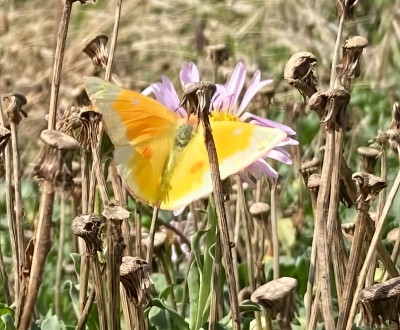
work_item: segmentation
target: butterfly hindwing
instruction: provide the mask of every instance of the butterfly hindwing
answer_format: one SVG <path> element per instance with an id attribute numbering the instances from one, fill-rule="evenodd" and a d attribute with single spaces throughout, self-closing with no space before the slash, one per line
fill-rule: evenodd
<path id="1" fill-rule="evenodd" d="M 163 173 L 164 164 L 172 150 L 177 128 L 180 123 L 180 119 L 175 113 L 156 101 L 141 94 L 117 86 L 94 77 L 89 77 L 86 81 L 86 88 L 91 99 L 103 116 L 107 132 L 115 146 L 115 158 L 121 177 L 126 181 L 128 188 L 134 196 L 145 202 L 154 205 L 158 203 L 159 187 Z"/>
<path id="2" fill-rule="evenodd" d="M 281 130 L 272 128 L 268 128 L 237 121 L 216 121 L 211 123 L 212 131 L 218 158 L 221 178 L 224 179 L 231 175 L 236 173 L 248 166 L 260 157 L 264 155 L 288 136 Z M 207 151 L 205 147 L 202 129 L 201 128 L 190 142 L 177 163 L 175 170 L 170 182 L 171 188 L 167 198 L 161 206 L 166 209 L 175 209 L 186 205 L 192 201 L 205 196 L 212 192 L 212 183 Z"/>

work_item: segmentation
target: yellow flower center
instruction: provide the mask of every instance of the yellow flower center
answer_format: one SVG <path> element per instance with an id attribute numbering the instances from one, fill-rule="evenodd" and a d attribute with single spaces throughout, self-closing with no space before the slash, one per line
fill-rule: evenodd
<path id="1" fill-rule="evenodd" d="M 239 117 L 229 113 L 223 112 L 211 111 L 210 121 L 240 121 Z"/>

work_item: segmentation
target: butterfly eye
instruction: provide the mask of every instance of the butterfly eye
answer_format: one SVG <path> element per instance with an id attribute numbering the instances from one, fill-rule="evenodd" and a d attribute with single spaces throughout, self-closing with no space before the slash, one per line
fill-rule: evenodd
<path id="1" fill-rule="evenodd" d="M 133 105 L 138 106 L 140 102 L 139 103 L 139 99 L 135 98 L 132 100 Z"/>

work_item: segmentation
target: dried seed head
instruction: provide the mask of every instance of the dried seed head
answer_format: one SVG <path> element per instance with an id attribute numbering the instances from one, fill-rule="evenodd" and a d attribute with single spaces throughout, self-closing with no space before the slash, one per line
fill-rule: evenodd
<path id="1" fill-rule="evenodd" d="M 316 173 L 318 173 L 320 164 L 320 159 L 316 157 L 315 156 L 312 160 L 306 161 L 302 163 L 300 171 L 303 177 L 305 183 L 307 184 L 308 181 L 310 176 Z"/>
<path id="2" fill-rule="evenodd" d="M 341 225 L 342 232 L 346 238 L 347 237 L 351 242 L 353 240 L 355 228 L 355 223 L 353 222 L 349 222 Z"/>
<path id="3" fill-rule="evenodd" d="M 124 287 L 127 293 L 127 295 L 133 302 L 137 306 L 142 305 L 146 305 L 150 298 L 149 289 L 153 282 L 150 277 L 150 268 L 146 261 L 136 257 L 126 256 L 122 258 L 122 262 L 120 268 L 120 280 Z"/>
<path id="4" fill-rule="evenodd" d="M 388 144 L 389 138 L 387 132 L 385 131 L 378 130 L 377 136 L 369 141 L 370 144 L 371 142 L 371 147 L 376 148 L 379 150 L 383 150 L 386 146 L 387 142 Z"/>
<path id="5" fill-rule="evenodd" d="M 91 59 L 93 63 L 96 67 L 106 68 L 108 60 L 108 52 L 106 48 L 106 45 L 108 41 L 108 37 L 104 34 L 100 34 L 89 40 L 84 44 L 83 52 L 87 54 Z"/>
<path id="6" fill-rule="evenodd" d="M 320 174 L 316 173 L 313 174 L 309 176 L 307 183 L 307 186 L 310 191 L 316 193 L 317 195 L 320 185 L 321 181 L 321 177 Z"/>
<path id="7" fill-rule="evenodd" d="M 354 17 L 354 13 L 355 5 L 357 4 L 358 0 L 338 0 L 337 3 L 337 12 L 339 19 L 343 14 L 346 21 L 348 20 L 352 20 Z"/>
<path id="8" fill-rule="evenodd" d="M 91 146 L 91 142 L 97 142 L 97 135 L 99 131 L 99 125 L 101 121 L 101 114 L 86 107 L 72 107 L 65 111 L 63 116 L 61 120 L 57 123 L 57 127 L 60 131 L 65 132 L 75 137 L 81 144 L 84 150 L 89 150 Z"/>
<path id="9" fill-rule="evenodd" d="M 284 79 L 291 85 L 299 90 L 305 102 L 306 97 L 311 97 L 317 90 L 318 79 L 315 68 L 317 61 L 316 57 L 312 53 L 306 52 L 300 52 L 294 54 L 289 60 L 286 65 L 284 71 Z"/>
<path id="10" fill-rule="evenodd" d="M 185 106 L 189 115 L 192 114 L 196 114 L 201 115 L 203 111 L 209 112 L 212 98 L 216 91 L 216 85 L 209 82 L 195 82 L 187 84 L 183 88 L 184 95 L 180 105 Z"/>
<path id="11" fill-rule="evenodd" d="M 376 284 L 366 288 L 361 291 L 359 297 L 359 302 L 361 303 L 362 321 L 370 326 L 385 326 L 395 325 L 399 326 L 400 308 L 400 277 L 396 277 L 379 284 Z"/>
<path id="12" fill-rule="evenodd" d="M 255 202 L 249 207 L 249 211 L 250 213 L 256 221 L 260 224 L 262 228 L 266 228 L 267 225 L 270 212 L 270 206 L 268 203 L 262 202 Z"/>
<path id="13" fill-rule="evenodd" d="M 321 91 L 314 93 L 310 98 L 307 105 L 307 108 L 312 111 L 315 111 L 319 117 L 320 118 L 322 118 L 328 101 L 328 98 L 326 94 L 326 91 Z"/>
<path id="14" fill-rule="evenodd" d="M 22 106 L 26 105 L 27 101 L 25 97 L 23 95 L 15 93 L 4 95 L 3 100 L 6 100 L 10 101 L 10 104 L 6 111 L 6 114 L 9 122 L 12 122 L 16 124 L 19 124 L 23 117 L 27 118 L 27 115 L 22 108 Z"/>
<path id="15" fill-rule="evenodd" d="M 266 309 L 270 311 L 273 318 L 279 320 L 280 326 L 286 328 L 294 318 L 296 309 L 296 301 L 295 303 L 296 295 L 297 281 L 295 278 L 283 277 L 263 285 L 255 290 L 251 296 L 251 300 L 260 304 Z"/>
<path id="16" fill-rule="evenodd" d="M 41 132 L 40 137 L 43 142 L 49 146 L 58 150 L 79 150 L 80 146 L 78 142 L 72 137 L 62 132 L 54 130 L 50 130 L 46 129 Z"/>
<path id="17" fill-rule="evenodd" d="M 211 45 L 207 47 L 208 55 L 209 57 L 214 66 L 219 66 L 229 59 L 229 51 L 225 44 L 219 44 L 215 45 Z"/>
<path id="18" fill-rule="evenodd" d="M 368 147 L 358 147 L 357 151 L 361 157 L 361 170 L 368 173 L 373 173 L 374 169 L 380 153 L 377 149 Z"/>
<path id="19" fill-rule="evenodd" d="M 385 181 L 381 178 L 371 174 L 364 172 L 357 172 L 352 175 L 353 180 L 357 183 L 360 196 L 359 195 L 358 201 L 363 200 L 367 202 L 368 201 L 377 194 L 383 189 L 387 186 Z"/>
<path id="20" fill-rule="evenodd" d="M 44 142 L 44 146 L 42 147 L 38 163 L 34 168 L 33 173 L 34 177 L 39 181 L 44 180 L 52 181 L 56 187 L 61 189 L 67 195 L 73 191 L 74 185 L 72 169 L 72 160 L 74 151 L 79 149 L 79 143 L 67 134 L 54 130 L 43 130 L 40 136 L 41 140 Z"/>
<path id="21" fill-rule="evenodd" d="M 129 218 L 129 214 L 130 212 L 123 207 L 118 205 L 109 204 L 109 205 L 105 207 L 102 213 L 103 216 L 108 220 L 117 220 L 121 221 L 125 219 Z"/>
<path id="22" fill-rule="evenodd" d="M 360 58 L 362 54 L 363 50 L 368 44 L 368 40 L 360 36 L 353 36 L 345 41 L 343 48 L 343 55 L 341 65 L 342 69 L 341 74 L 341 81 L 343 85 L 349 87 L 346 85 L 346 81 L 359 77 L 360 73 Z"/>
<path id="23" fill-rule="evenodd" d="M 251 292 L 249 288 L 250 287 L 245 287 L 239 291 L 238 296 L 239 303 L 240 303 L 246 300 L 250 300 L 251 298 Z"/>
<path id="24" fill-rule="evenodd" d="M 84 239 L 87 246 L 89 252 L 94 253 L 102 250 L 102 243 L 100 235 L 101 230 L 103 225 L 102 220 L 100 216 L 95 214 L 81 214 L 73 219 L 71 227 L 74 234 Z"/>

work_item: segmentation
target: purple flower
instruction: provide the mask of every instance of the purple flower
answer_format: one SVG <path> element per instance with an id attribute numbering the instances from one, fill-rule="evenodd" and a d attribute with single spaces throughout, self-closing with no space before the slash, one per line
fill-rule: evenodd
<path id="1" fill-rule="evenodd" d="M 272 83 L 272 80 L 261 80 L 261 73 L 258 69 L 254 75 L 252 81 L 240 101 L 239 97 L 243 89 L 246 77 L 246 67 L 241 60 L 237 64 L 231 75 L 225 84 L 216 84 L 216 92 L 212 101 L 212 112 L 226 113 L 227 115 L 236 117 L 243 121 L 262 126 L 282 129 L 289 137 L 297 134 L 289 127 L 261 117 L 245 111 L 250 102 L 259 90 L 265 86 Z M 251 184 L 255 179 L 259 179 L 262 175 L 266 175 L 270 177 L 277 178 L 279 174 L 266 162 L 265 158 L 270 158 L 286 164 L 292 163 L 289 153 L 281 147 L 288 145 L 297 145 L 298 142 L 288 137 L 277 146 L 265 155 L 254 162 L 239 174 L 244 180 Z M 172 83 L 167 77 L 163 76 L 161 82 L 154 83 L 143 92 L 149 95 L 152 91 L 158 101 L 177 113 L 183 118 L 188 117 L 185 109 L 180 106 L 180 101 L 177 93 Z M 180 74 L 182 88 L 189 83 L 199 82 L 200 80 L 198 69 L 194 63 L 187 63 L 182 68 Z"/>

